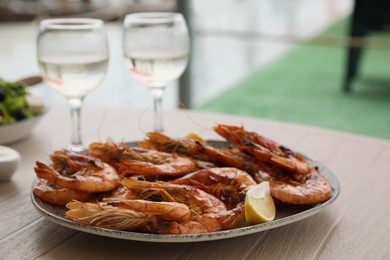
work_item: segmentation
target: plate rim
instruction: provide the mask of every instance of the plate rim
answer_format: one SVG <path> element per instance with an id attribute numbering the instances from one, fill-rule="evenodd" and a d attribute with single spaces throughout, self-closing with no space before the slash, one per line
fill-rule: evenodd
<path id="1" fill-rule="evenodd" d="M 315 204 L 314 206 L 297 213 L 268 222 L 259 224 L 246 226 L 233 229 L 206 233 L 173 235 L 169 234 L 158 234 L 116 230 L 86 225 L 74 222 L 59 215 L 40 206 L 40 203 L 47 204 L 53 207 L 57 207 L 39 199 L 34 193 L 32 188 L 30 193 L 32 202 L 35 208 L 41 216 L 50 221 L 64 227 L 83 232 L 101 236 L 127 240 L 149 242 L 172 243 L 178 243 L 199 242 L 226 239 L 257 233 L 290 224 L 307 218 L 320 212 L 335 202 L 340 193 L 340 184 L 338 180 L 331 170 L 322 163 L 312 160 L 306 156 L 304 157 L 306 158 L 319 167 L 321 173 L 329 182 L 332 188 L 332 195 L 330 199 L 322 203 Z M 227 143 L 225 141 L 207 140 L 207 142 Z"/>

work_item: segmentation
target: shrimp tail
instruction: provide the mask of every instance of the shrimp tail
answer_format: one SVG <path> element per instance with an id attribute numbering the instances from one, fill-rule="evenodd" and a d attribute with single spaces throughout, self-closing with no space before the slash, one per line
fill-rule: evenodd
<path id="1" fill-rule="evenodd" d="M 55 170 L 52 168 L 41 162 L 37 161 L 36 163 L 36 167 L 34 167 L 34 171 L 36 172 L 38 178 L 42 178 L 45 179 L 51 183 L 55 185 L 58 185 L 58 178 L 57 178 L 60 174 Z"/>

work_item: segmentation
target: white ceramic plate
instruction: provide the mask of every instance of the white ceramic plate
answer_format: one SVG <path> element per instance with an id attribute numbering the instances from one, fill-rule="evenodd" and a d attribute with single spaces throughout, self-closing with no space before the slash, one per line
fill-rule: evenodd
<path id="1" fill-rule="evenodd" d="M 142 233 L 126 231 L 120 231 L 97 227 L 90 226 L 76 223 L 64 217 L 67 208 L 52 205 L 42 201 L 31 192 L 32 203 L 40 214 L 47 219 L 62 226 L 83 232 L 109 237 L 130 240 L 153 242 L 175 243 L 188 242 L 195 242 L 217 240 L 236 237 L 260 232 L 293 223 L 311 216 L 318 213 L 332 204 L 337 198 L 340 192 L 340 186 L 338 180 L 328 168 L 321 164 L 314 162 L 319 168 L 323 176 L 328 179 L 333 191 L 332 197 L 326 202 L 310 206 L 294 206 L 278 207 L 275 220 L 265 223 L 249 226 L 223 231 L 200 234 L 170 235 Z M 211 141 L 209 143 L 215 146 L 221 147 L 226 146 L 227 142 Z"/>
<path id="2" fill-rule="evenodd" d="M 31 133 L 33 129 L 39 122 L 42 118 L 44 116 L 45 112 L 34 117 L 10 124 L 0 125 L 0 144 L 8 144 L 21 140 L 25 138 Z"/>

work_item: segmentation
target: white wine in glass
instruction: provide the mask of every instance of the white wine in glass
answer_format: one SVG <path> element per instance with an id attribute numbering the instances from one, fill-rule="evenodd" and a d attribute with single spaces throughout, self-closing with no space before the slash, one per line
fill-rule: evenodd
<path id="1" fill-rule="evenodd" d="M 123 49 L 126 67 L 134 77 L 148 87 L 153 97 L 154 111 L 154 131 L 159 132 L 163 132 L 162 107 L 162 100 L 165 88 L 172 82 L 178 79 L 182 74 L 186 68 L 188 63 L 190 47 L 190 42 L 188 30 L 186 23 L 182 15 L 178 13 L 155 13 L 140 13 L 130 14 L 125 17 L 123 29 Z"/>
<path id="2" fill-rule="evenodd" d="M 84 151 L 81 138 L 80 115 L 81 106 L 86 95 L 93 90 L 101 83 L 105 76 L 108 67 L 109 55 L 108 43 L 102 20 L 97 19 L 79 18 L 66 18 L 64 19 L 49 19 L 41 21 L 39 31 L 37 46 L 37 54 L 39 67 L 43 78 L 49 86 L 61 93 L 67 100 L 71 108 L 72 130 L 71 143 L 68 149 L 74 151 Z"/>

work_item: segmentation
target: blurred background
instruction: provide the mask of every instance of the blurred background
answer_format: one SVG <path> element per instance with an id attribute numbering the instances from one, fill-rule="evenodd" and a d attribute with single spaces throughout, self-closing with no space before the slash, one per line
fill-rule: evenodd
<path id="1" fill-rule="evenodd" d="M 387 30 L 389 22 L 389 4 L 383 0 L 368 1 L 358 0 L 201 0 L 194 1 L 154 0 L 0 0 L 0 78 L 14 80 L 39 74 L 35 51 L 38 22 L 42 19 L 52 17 L 92 17 L 105 19 L 111 52 L 109 69 L 103 84 L 86 97 L 85 106 L 94 104 L 105 105 L 123 105 L 132 108 L 151 109 L 152 101 L 148 91 L 126 71 L 123 63 L 121 42 L 123 17 L 128 13 L 148 11 L 177 11 L 184 14 L 191 31 L 192 44 L 191 61 L 181 81 L 170 84 L 164 96 L 164 109 L 173 109 L 181 107 L 199 110 L 251 116 L 317 126 L 382 138 L 390 139 L 390 38 Z M 30 88 L 30 93 L 43 97 L 47 105 L 65 103 L 65 98 L 42 83 Z"/>

